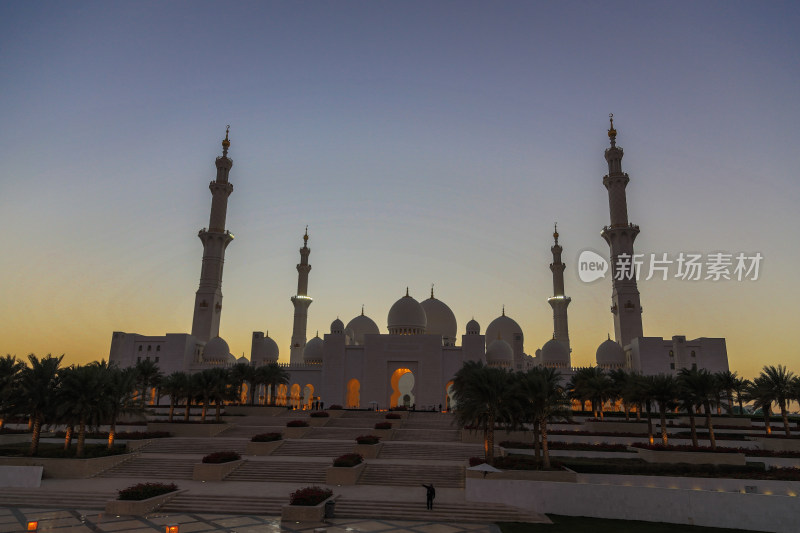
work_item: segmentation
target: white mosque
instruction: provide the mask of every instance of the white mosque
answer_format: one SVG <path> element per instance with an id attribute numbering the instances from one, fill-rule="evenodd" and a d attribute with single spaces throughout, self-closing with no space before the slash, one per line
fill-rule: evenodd
<path id="1" fill-rule="evenodd" d="M 309 402 L 313 399 L 353 408 L 412 406 L 420 408 L 451 405 L 450 388 L 454 375 L 466 361 L 481 361 L 491 366 L 521 371 L 537 366 L 556 368 L 567 377 L 573 373 L 566 311 L 571 299 L 564 294 L 564 269 L 556 228 L 552 253 L 553 296 L 547 299 L 553 310 L 553 337 L 531 356 L 524 351 L 524 334 L 517 322 L 503 312 L 486 327 L 484 334 L 475 319 L 468 322 L 459 340 L 457 323 L 453 311 L 431 291 L 430 297 L 420 302 L 407 293 L 391 306 L 387 319 L 387 333 L 382 333 L 374 320 L 362 313 L 345 324 L 338 318 L 332 322 L 329 333 L 306 340 L 307 317 L 312 298 L 308 296 L 309 257 L 307 228 L 300 251 L 297 294 L 291 298 L 295 311 L 289 363 L 282 366 L 290 373 L 290 384 L 277 390 L 279 401 Z M 191 334 L 170 334 L 155 336 L 113 332 L 109 360 L 125 368 L 145 359 L 153 360 L 166 373 L 177 371 L 193 372 L 212 367 L 244 363 L 258 366 L 279 361 L 279 348 L 275 341 L 261 332 L 253 332 L 251 358 L 231 356 L 227 343 L 219 335 L 222 300 L 221 284 L 225 250 L 234 237 L 225 227 L 228 197 L 234 189 L 228 178 L 233 162 L 227 155 L 230 144 L 227 131 L 222 156 L 216 158 L 217 178 L 210 183 L 212 202 L 209 226 L 197 233 L 204 246 L 200 284 L 196 294 Z M 621 368 L 644 374 L 673 374 L 684 368 L 705 368 L 713 372 L 729 370 L 725 338 L 644 337 L 640 299 L 635 276 L 614 276 L 612 284 L 612 311 L 616 338 L 603 341 L 596 351 L 596 365 L 606 370 Z M 640 228 L 628 221 L 625 189 L 630 177 L 620 169 L 624 150 L 617 146 L 613 118 L 608 133 L 611 145 L 605 152 L 609 172 L 602 180 L 608 192 L 611 224 L 603 228 L 602 235 L 610 247 L 611 264 L 616 266 L 618 254 L 633 254 L 633 243 Z"/>

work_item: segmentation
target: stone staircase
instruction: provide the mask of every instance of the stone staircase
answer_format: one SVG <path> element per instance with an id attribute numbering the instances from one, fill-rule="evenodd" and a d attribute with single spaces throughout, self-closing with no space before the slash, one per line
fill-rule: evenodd
<path id="1" fill-rule="evenodd" d="M 338 418 L 330 419 L 325 428 L 367 428 L 372 429 L 375 423 L 380 420 L 373 418 Z"/>
<path id="2" fill-rule="evenodd" d="M 274 497 L 252 496 L 244 498 L 240 496 L 197 494 L 185 492 L 168 501 L 165 505 L 160 508 L 158 512 L 171 513 L 186 513 L 193 512 L 229 514 L 238 514 L 276 516 L 281 516 L 281 506 L 288 503 L 288 497 Z"/>
<path id="3" fill-rule="evenodd" d="M 74 509 L 104 509 L 106 502 L 117 498 L 117 491 L 65 491 L 45 490 L 37 488 L 1 488 L 0 493 L 0 506 L 31 507 L 50 507 Z"/>
<path id="4" fill-rule="evenodd" d="M 386 414 L 382 412 L 368 411 L 345 411 L 340 418 L 343 419 L 366 419 L 371 420 L 374 424 L 374 422 L 383 420 Z"/>
<path id="5" fill-rule="evenodd" d="M 246 461 L 243 465 L 226 477 L 225 481 L 283 482 L 298 483 L 325 483 L 326 477 L 325 470 L 331 464 L 327 462 L 298 462 L 276 461 Z M 283 503 L 287 503 L 284 497 Z"/>
<path id="6" fill-rule="evenodd" d="M 222 437 L 227 438 L 245 438 L 249 440 L 251 438 L 255 435 L 267 433 L 282 433 L 284 426 L 270 425 L 235 425 L 231 424 L 231 427 L 223 433 Z"/>
<path id="7" fill-rule="evenodd" d="M 355 440 L 341 441 L 301 440 L 284 440 L 283 444 L 272 453 L 271 456 L 295 456 L 318 457 L 327 457 L 334 458 L 347 453 L 353 453 L 355 444 Z"/>
<path id="8" fill-rule="evenodd" d="M 171 438 L 153 439 L 150 444 L 140 450 L 144 453 L 177 454 L 198 454 L 205 455 L 219 451 L 233 451 L 244 454 L 247 443 L 250 439 L 242 438 L 222 438 L 218 437 L 200 438 L 187 438 Z"/>
<path id="9" fill-rule="evenodd" d="M 410 429 L 456 429 L 457 427 L 454 422 L 454 418 L 452 415 L 437 413 L 415 413 L 411 412 L 403 427 Z"/>
<path id="10" fill-rule="evenodd" d="M 460 430 L 423 429 L 409 429 L 405 428 L 396 430 L 393 435 L 393 440 L 398 441 L 425 442 L 461 442 L 461 437 Z"/>
<path id="11" fill-rule="evenodd" d="M 548 518 L 539 514 L 527 512 L 521 509 L 500 504 L 490 504 L 473 502 L 436 503 L 435 499 L 433 510 L 427 511 L 425 504 L 425 490 L 420 486 L 420 500 L 415 502 L 401 501 L 365 501 L 342 498 L 336 499 L 335 510 L 335 518 L 365 518 L 407 520 L 416 520 L 454 522 L 510 522 L 551 523 Z"/>
<path id="12" fill-rule="evenodd" d="M 192 479 L 193 465 L 201 462 L 201 458 L 166 458 L 148 457 L 144 455 L 140 455 L 107 470 L 94 477 L 105 478 L 140 478 L 163 479 Z"/>
<path id="13" fill-rule="evenodd" d="M 302 438 L 307 439 L 321 439 L 344 440 L 351 440 L 355 445 L 355 440 L 358 436 L 371 434 L 370 433 L 371 428 L 330 428 L 326 426 L 322 427 L 313 428 Z"/>
<path id="14" fill-rule="evenodd" d="M 365 469 L 358 481 L 359 485 L 418 486 L 424 483 L 426 484 L 433 483 L 436 487 L 464 488 L 464 466 L 451 465 L 418 465 L 374 463 L 367 462 Z"/>
<path id="15" fill-rule="evenodd" d="M 465 461 L 471 457 L 484 455 L 483 446 L 479 444 L 455 444 L 439 445 L 432 443 L 423 443 L 421 444 L 406 442 L 389 441 L 384 443 L 378 456 L 381 459 L 403 459 L 434 460 Z M 499 454 L 499 447 L 497 451 Z"/>

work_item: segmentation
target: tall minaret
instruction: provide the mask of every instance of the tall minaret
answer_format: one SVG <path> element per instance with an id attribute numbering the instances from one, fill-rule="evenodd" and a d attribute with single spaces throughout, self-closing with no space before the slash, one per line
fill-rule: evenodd
<path id="1" fill-rule="evenodd" d="M 571 301 L 570 297 L 565 296 L 564 291 L 564 275 L 565 265 L 561 259 L 562 248 L 558 242 L 557 224 L 553 232 L 554 244 L 551 248 L 553 256 L 553 263 L 550 264 L 550 268 L 553 274 L 553 296 L 548 298 L 548 302 L 551 306 L 553 310 L 553 315 L 554 329 L 553 338 L 564 344 L 569 352 L 571 352 L 568 329 L 567 308 Z"/>
<path id="2" fill-rule="evenodd" d="M 223 152 L 221 157 L 217 157 L 215 162 L 217 170 L 216 179 L 208 184 L 213 198 L 208 228 L 200 230 L 198 236 L 204 245 L 200 283 L 196 296 L 192 328 L 192 335 L 202 341 L 207 341 L 219 335 L 219 328 L 222 305 L 222 294 L 221 290 L 225 249 L 234 237 L 225 227 L 228 197 L 233 192 L 233 186 L 229 181 L 229 174 L 233 161 L 226 155 L 230 146 L 228 125 L 225 138 L 222 142 Z"/>
<path id="3" fill-rule="evenodd" d="M 295 310 L 294 315 L 293 333 L 291 338 L 290 359 L 290 364 L 298 364 L 304 362 L 303 353 L 306 343 L 307 313 L 308 308 L 312 302 L 312 298 L 307 295 L 308 283 L 308 277 L 311 267 L 308 262 L 310 251 L 307 245 L 309 239 L 307 226 L 303 237 L 304 245 L 300 250 L 301 262 L 297 264 L 298 278 L 298 283 L 297 294 L 291 298 Z"/>
<path id="4" fill-rule="evenodd" d="M 609 245 L 613 285 L 611 310 L 614 315 L 616 341 L 624 348 L 635 338 L 643 336 L 640 297 L 637 285 L 633 260 L 633 243 L 640 230 L 638 226 L 628 222 L 626 194 L 625 190 L 629 180 L 629 176 L 621 171 L 621 162 L 624 151 L 616 145 L 616 131 L 613 124 L 613 114 L 611 114 L 608 135 L 610 139 L 610 148 L 604 150 L 609 169 L 608 175 L 604 176 L 603 183 L 608 191 L 610 212 L 610 226 L 604 227 L 601 235 Z M 620 254 L 625 254 L 620 262 Z"/>

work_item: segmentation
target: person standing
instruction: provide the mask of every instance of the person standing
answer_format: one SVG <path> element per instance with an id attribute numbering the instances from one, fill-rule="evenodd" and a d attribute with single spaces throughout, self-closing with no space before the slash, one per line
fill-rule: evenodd
<path id="1" fill-rule="evenodd" d="M 429 485 L 423 484 L 421 485 L 427 489 L 426 500 L 427 510 L 433 510 L 433 501 L 435 497 L 435 487 L 431 484 Z"/>

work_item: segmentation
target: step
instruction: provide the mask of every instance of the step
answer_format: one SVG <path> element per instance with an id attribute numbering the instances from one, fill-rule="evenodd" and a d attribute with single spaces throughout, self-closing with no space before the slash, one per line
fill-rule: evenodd
<path id="1" fill-rule="evenodd" d="M 62 491 L 46 490 L 38 488 L 2 488 L 0 492 L 0 506 L 49 507 L 84 509 L 103 509 L 108 501 L 117 499 L 117 491 Z"/>
<path id="2" fill-rule="evenodd" d="M 242 466 L 226 477 L 225 481 L 283 482 L 314 483 L 324 483 L 326 478 L 326 470 L 330 463 L 325 462 L 298 462 L 276 461 L 247 461 Z"/>
<path id="3" fill-rule="evenodd" d="M 214 452 L 223 451 L 234 451 L 243 455 L 249 438 L 218 438 L 214 437 L 192 438 L 186 438 L 169 438 L 155 439 L 148 445 L 140 450 L 144 453 L 190 454 L 199 454 L 206 455 Z"/>
<path id="4" fill-rule="evenodd" d="M 249 514 L 253 515 L 280 516 L 282 505 L 288 504 L 288 496 L 275 497 L 249 496 L 245 498 L 237 496 L 195 494 L 185 492 L 168 501 L 158 512 L 165 512 L 182 513 L 193 512 L 229 514 Z"/>
<path id="5" fill-rule="evenodd" d="M 273 452 L 270 456 L 293 456 L 326 457 L 334 458 L 349 453 L 353 453 L 355 444 L 355 440 L 339 441 L 309 440 L 285 440 L 282 445 Z"/>
<path id="6" fill-rule="evenodd" d="M 432 483 L 437 486 L 455 488 L 464 488 L 464 466 L 430 465 L 403 465 L 375 463 L 368 463 L 358 481 L 360 485 L 419 486 L 423 483 L 427 484 Z"/>
<path id="7" fill-rule="evenodd" d="M 98 478 L 146 478 L 169 479 L 192 479 L 194 465 L 201 461 L 195 458 L 190 459 L 158 458 L 141 455 L 111 468 L 97 475 Z"/>
<path id="8" fill-rule="evenodd" d="M 464 461 L 475 456 L 482 457 L 484 454 L 483 446 L 479 444 L 463 444 L 459 443 L 443 445 L 421 443 L 421 444 L 392 441 L 384 443 L 378 456 L 380 459 L 412 459 L 435 460 Z"/>
<path id="9" fill-rule="evenodd" d="M 422 442 L 460 442 L 461 438 L 460 430 L 423 429 L 409 429 L 405 428 L 396 430 L 393 435 L 392 440 L 397 441 Z"/>
<path id="10" fill-rule="evenodd" d="M 327 427 L 310 428 L 312 429 L 304 435 L 303 439 L 320 439 L 343 440 L 349 440 L 354 443 L 355 439 L 360 436 L 370 434 L 371 428 L 331 428 Z"/>

